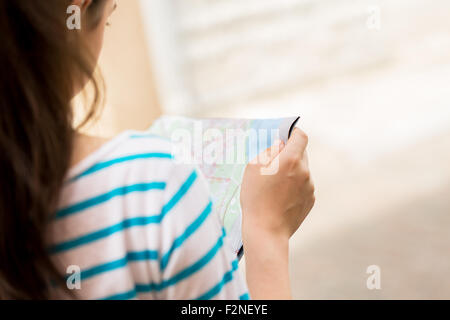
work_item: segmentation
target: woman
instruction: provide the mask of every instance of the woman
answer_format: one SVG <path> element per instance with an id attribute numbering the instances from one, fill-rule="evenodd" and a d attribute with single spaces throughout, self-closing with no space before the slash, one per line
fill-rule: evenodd
<path id="1" fill-rule="evenodd" d="M 16 299 L 78 298 L 87 299 L 201 299 L 290 298 L 288 271 L 288 241 L 314 205 L 314 189 L 310 179 L 305 151 L 307 139 L 303 132 L 296 130 L 287 145 L 275 146 L 277 154 L 268 161 L 250 164 L 245 172 L 241 195 L 243 214 L 243 239 L 246 252 L 247 282 L 241 278 L 235 258 L 230 252 L 227 240 L 218 216 L 213 213 L 208 188 L 199 172 L 189 165 L 176 163 L 170 154 L 171 146 L 167 141 L 138 132 L 125 132 L 108 141 L 83 135 L 73 128 L 71 100 L 88 82 L 94 85 L 94 98 L 85 123 L 93 116 L 100 99 L 100 86 L 93 75 L 101 49 L 105 27 L 117 4 L 112 0 L 0 0 L 1 67 L 0 80 L 0 145 L 2 152 L 0 159 L 0 298 Z M 66 25 L 67 7 L 77 5 L 81 10 L 82 30 L 69 30 Z M 271 165 L 274 160 L 279 164 L 278 174 L 267 176 L 260 174 L 261 168 Z M 66 280 L 77 267 L 81 272 L 79 285 L 67 285 Z"/>

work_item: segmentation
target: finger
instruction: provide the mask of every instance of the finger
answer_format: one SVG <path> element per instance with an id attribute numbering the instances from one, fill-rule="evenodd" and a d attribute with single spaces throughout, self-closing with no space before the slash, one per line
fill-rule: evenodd
<path id="1" fill-rule="evenodd" d="M 306 134 L 301 130 L 297 128 L 295 128 L 284 149 L 283 153 L 287 155 L 287 156 L 292 155 L 303 155 L 307 146 L 308 142 L 308 138 Z"/>
<path id="2" fill-rule="evenodd" d="M 306 168 L 309 168 L 309 158 L 307 150 L 305 150 L 304 153 L 302 160 L 303 163 Z"/>
<path id="3" fill-rule="evenodd" d="M 280 153 L 283 148 L 284 148 L 284 144 L 281 140 L 277 140 L 272 146 L 268 148 L 257 156 L 257 157 L 250 162 L 253 164 L 259 164 L 265 166 L 272 162 Z"/>
<path id="4" fill-rule="evenodd" d="M 266 165 L 268 165 L 270 163 L 278 156 L 285 146 L 285 143 L 281 140 L 277 140 L 271 147 L 266 150 L 266 155 L 265 153 L 266 159 L 267 160 L 265 164 Z"/>

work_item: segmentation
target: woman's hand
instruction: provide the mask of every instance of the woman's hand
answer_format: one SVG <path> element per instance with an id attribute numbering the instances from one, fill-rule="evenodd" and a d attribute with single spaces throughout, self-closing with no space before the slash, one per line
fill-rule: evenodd
<path id="1" fill-rule="evenodd" d="M 315 203 L 314 188 L 310 175 L 306 150 L 308 139 L 305 133 L 296 128 L 285 147 L 282 142 L 273 146 L 248 165 L 245 171 L 241 191 L 241 203 L 243 214 L 242 229 L 246 260 L 247 282 L 252 299 L 291 299 L 288 266 L 289 239 L 302 223 Z"/>
<path id="2" fill-rule="evenodd" d="M 305 133 L 296 128 L 286 146 L 281 142 L 266 151 L 248 165 L 245 171 L 241 191 L 241 204 L 243 212 L 243 224 L 244 240 L 251 240 L 246 236 L 254 233 L 252 231 L 265 233 L 275 236 L 289 239 L 302 223 L 312 208 L 315 202 L 314 187 L 310 175 L 306 150 L 308 139 Z"/>

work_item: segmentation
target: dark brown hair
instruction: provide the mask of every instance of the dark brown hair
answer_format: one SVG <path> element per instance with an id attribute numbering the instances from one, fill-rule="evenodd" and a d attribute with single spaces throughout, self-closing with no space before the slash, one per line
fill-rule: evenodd
<path id="1" fill-rule="evenodd" d="M 49 283 L 59 283 L 63 278 L 47 253 L 46 234 L 48 223 L 56 209 L 61 187 L 70 164 L 74 135 L 71 101 L 75 88 L 90 80 L 95 92 L 83 125 L 93 116 L 100 102 L 101 92 L 100 82 L 93 79 L 93 72 L 96 63 L 84 45 L 79 31 L 69 31 L 66 25 L 67 9 L 71 0 L 0 0 L 0 130 L 0 298 L 15 299 L 47 299 Z M 90 14 L 87 18 L 97 16 L 105 0 L 94 0 L 89 9 Z"/>

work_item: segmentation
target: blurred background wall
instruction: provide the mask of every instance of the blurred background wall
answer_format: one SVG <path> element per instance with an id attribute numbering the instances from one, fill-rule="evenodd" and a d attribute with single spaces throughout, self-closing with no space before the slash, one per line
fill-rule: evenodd
<path id="1" fill-rule="evenodd" d="M 316 207 L 292 241 L 292 272 L 294 298 L 330 298 L 407 299 L 450 298 L 450 25 L 449 0 L 250 0 L 119 0 L 119 8 L 111 20 L 101 64 L 108 87 L 107 107 L 95 131 L 103 135 L 115 134 L 126 128 L 145 129 L 161 112 L 182 115 L 257 118 L 301 115 L 305 131 L 309 133 L 311 166 L 317 188 Z M 381 270 L 381 290 L 368 290 L 366 268 L 377 264 Z"/>
<path id="2" fill-rule="evenodd" d="M 118 1 L 119 8 L 110 19 L 110 25 L 106 29 L 103 50 L 98 65 L 106 84 L 106 96 L 105 107 L 99 120 L 84 129 L 88 133 L 106 137 L 110 137 L 126 129 L 132 129 L 143 130 L 149 127 L 154 119 L 158 117 L 161 113 L 158 95 L 156 91 L 155 79 L 153 69 L 153 62 L 149 57 L 150 47 L 146 45 L 146 35 L 141 17 L 141 9 L 138 0 Z"/>

